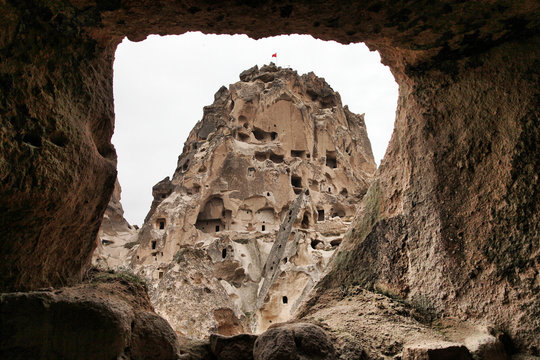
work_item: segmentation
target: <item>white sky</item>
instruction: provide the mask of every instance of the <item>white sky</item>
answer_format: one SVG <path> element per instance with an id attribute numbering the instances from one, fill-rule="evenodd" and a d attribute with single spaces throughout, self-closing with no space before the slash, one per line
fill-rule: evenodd
<path id="1" fill-rule="evenodd" d="M 114 94 L 116 121 L 115 131 L 112 141 L 117 150 L 119 179 L 122 189 L 122 202 L 126 219 L 132 224 L 141 225 L 150 207 L 152 186 L 167 176 L 172 176 L 184 142 L 194 125 L 202 118 L 203 107 L 212 103 L 215 92 L 223 85 L 227 86 L 238 81 L 241 72 L 255 65 L 261 66 L 272 61 L 279 66 L 292 68 L 301 74 L 313 71 L 316 75 L 325 79 L 335 91 L 340 93 L 344 105 L 348 105 L 351 111 L 359 114 L 364 113 L 368 132 L 377 165 L 383 157 L 393 129 L 398 92 L 398 88 L 388 68 L 382 65 L 378 52 L 370 52 L 364 44 L 343 45 L 333 42 L 317 40 L 308 35 L 290 35 L 254 40 L 244 35 L 206 35 L 197 32 L 176 36 L 149 36 L 147 40 L 137 43 L 124 40 L 117 48 L 114 66 Z M 277 59 L 270 56 L 277 52 Z"/>

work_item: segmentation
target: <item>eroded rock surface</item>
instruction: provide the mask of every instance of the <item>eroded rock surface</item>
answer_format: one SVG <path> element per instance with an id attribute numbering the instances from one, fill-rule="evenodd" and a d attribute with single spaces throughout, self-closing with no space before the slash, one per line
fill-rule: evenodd
<path id="1" fill-rule="evenodd" d="M 339 360 L 356 359 L 395 359 L 406 355 L 415 358 L 438 359 L 439 354 L 458 354 L 463 353 L 476 360 L 506 359 L 510 357 L 504 345 L 504 335 L 494 329 L 450 318 L 437 318 L 431 310 L 419 304 L 412 304 L 358 287 L 345 287 L 319 298 L 317 303 L 310 307 L 308 312 L 299 314 L 299 321 L 306 321 L 320 325 L 329 335 L 336 350 L 336 355 Z M 449 343 L 460 349 L 446 352 L 438 349 L 446 348 Z M 419 348 L 413 351 L 408 348 Z"/>
<path id="2" fill-rule="evenodd" d="M 436 313 L 490 322 L 508 333 L 518 350 L 538 355 L 539 311 L 538 241 L 540 134 L 538 122 L 539 96 L 539 5 L 537 1 L 394 2 L 293 2 L 289 3 L 230 1 L 218 7 L 214 1 L 105 1 L 77 0 L 68 2 L 50 1 L 5 1 L 0 4 L 0 202 L 0 287 L 4 292 L 77 282 L 89 264 L 102 216 L 114 187 L 115 157 L 110 141 L 113 127 L 112 65 L 115 46 L 127 35 L 132 40 L 142 40 L 149 34 L 180 34 L 190 30 L 218 33 L 245 33 L 255 38 L 286 33 L 309 33 L 316 37 L 346 43 L 363 41 L 381 53 L 382 62 L 390 66 L 401 89 L 395 132 L 380 173 L 381 188 L 372 192 L 374 211 L 361 219 L 341 266 L 320 288 L 320 293 L 332 293 L 334 283 L 357 282 L 367 287 L 375 286 L 431 308 Z M 388 249 L 388 256 L 375 250 Z M 385 239 L 381 245 L 375 238 Z"/>
<path id="3" fill-rule="evenodd" d="M 228 335 L 254 331 L 263 332 L 270 324 L 288 320 L 303 298 L 321 277 L 330 257 L 339 246 L 356 212 L 356 205 L 366 191 L 375 166 L 362 116 L 353 114 L 341 104 L 340 97 L 324 81 L 311 73 L 300 76 L 293 70 L 279 68 L 272 64 L 259 69 L 255 67 L 242 73 L 239 82 L 216 92 L 214 104 L 205 108 L 203 118 L 194 128 L 187 140 L 172 179 L 165 179 L 153 187 L 154 201 L 131 254 L 131 267 L 151 284 L 150 295 L 156 310 L 170 322 L 176 331 L 187 336 L 203 338 L 212 332 Z"/>
<path id="4" fill-rule="evenodd" d="M 154 312 L 144 286 L 137 279 L 109 273 L 98 273 L 90 282 L 73 287 L 22 293 L 5 293 L 0 296 L 0 332 L 2 336 L 0 342 L 0 353 L 4 359 L 118 359 L 176 359 L 179 352 L 176 335 L 168 323 Z"/>
<path id="5" fill-rule="evenodd" d="M 117 179 L 113 193 L 106 210 L 104 216 L 96 241 L 97 245 L 92 258 L 92 263 L 99 268 L 105 270 L 124 270 L 129 268 L 129 262 L 130 256 L 128 255 L 131 248 L 136 245 L 137 237 L 137 228 L 130 225 L 123 216 L 124 213 L 121 202 L 121 188 Z"/>
<path id="6" fill-rule="evenodd" d="M 218 360 L 253 360 L 253 350 L 255 342 L 257 339 L 257 335 L 243 334 L 229 337 L 215 334 L 210 335 L 210 345 L 212 353 Z"/>
<path id="7" fill-rule="evenodd" d="M 513 338 L 517 347 L 535 354 L 540 347 L 540 321 L 540 299 L 538 212 L 538 196 L 537 175 L 528 171 L 540 168 L 537 160 L 524 166 L 531 153 L 538 153 L 538 147 L 531 148 L 527 139 L 538 113 L 537 90 L 538 69 L 533 62 L 525 61 L 516 66 L 516 71 L 529 75 L 510 78 L 499 72 L 508 58 L 529 58 L 529 49 L 535 42 L 524 41 L 518 44 L 500 46 L 473 57 L 484 66 L 471 68 L 465 59 L 455 63 L 461 70 L 457 73 L 439 68 L 412 73 L 408 81 L 401 84 L 395 131 L 377 177 L 364 199 L 362 216 L 358 217 L 351 237 L 344 240 L 343 251 L 336 259 L 334 269 L 320 285 L 320 294 L 339 284 L 361 284 L 369 289 L 377 289 L 433 310 L 441 316 L 447 315 L 488 324 L 503 329 Z M 487 94 L 480 102 L 489 107 L 482 113 L 477 112 L 480 93 Z M 465 98 L 457 94 L 466 87 L 476 96 Z M 414 108 L 408 101 L 414 97 Z M 510 227 L 511 219 L 518 222 Z"/>
<path id="8" fill-rule="evenodd" d="M 253 356 L 255 360 L 309 360 L 313 359 L 322 360 L 335 360 L 335 352 L 330 339 L 324 331 L 319 326 L 308 323 L 287 323 L 272 326 L 265 332 L 259 336 L 255 342 L 253 350 Z"/>

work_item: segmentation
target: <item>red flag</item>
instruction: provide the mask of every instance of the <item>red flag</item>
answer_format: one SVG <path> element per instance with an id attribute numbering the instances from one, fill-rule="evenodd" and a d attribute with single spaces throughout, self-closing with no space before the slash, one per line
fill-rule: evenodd
<path id="1" fill-rule="evenodd" d="M 277 53 L 273 53 L 275 54 L 272 54 L 272 58 L 273 57 L 277 58 Z"/>

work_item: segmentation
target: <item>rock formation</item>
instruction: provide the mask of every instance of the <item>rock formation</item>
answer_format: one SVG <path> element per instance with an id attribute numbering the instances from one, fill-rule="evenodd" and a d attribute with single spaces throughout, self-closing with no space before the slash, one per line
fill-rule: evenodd
<path id="1" fill-rule="evenodd" d="M 66 287 L 53 290 L 47 289 L 32 292 L 1 294 L 0 299 L 0 332 L 2 336 L 0 342 L 0 356 L 4 359 L 169 359 L 176 359 L 180 352 L 176 335 L 168 323 L 154 312 L 149 300 L 145 286 L 135 277 L 125 274 L 114 274 L 94 271 L 85 282 L 74 287 Z"/>
<path id="2" fill-rule="evenodd" d="M 112 73 L 115 47 L 125 35 L 136 42 L 151 34 L 178 34 L 197 30 L 210 33 L 242 33 L 258 38 L 280 34 L 309 33 L 315 37 L 345 43 L 364 41 L 391 68 L 400 89 L 395 131 L 365 207 L 364 216 L 358 219 L 355 234 L 341 246 L 345 249 L 327 281 L 321 281 L 306 313 L 315 311 L 313 304 L 339 301 L 331 298 L 357 284 L 367 289 L 376 288 L 403 300 L 423 305 L 435 314 L 491 323 L 511 338 L 509 349 L 539 355 L 540 311 L 539 236 L 540 190 L 539 61 L 540 4 L 536 1 L 388 2 L 373 0 L 358 2 L 269 2 L 227 1 L 219 6 L 213 1 L 153 1 L 33 0 L 0 2 L 0 288 L 5 292 L 77 283 L 88 268 L 101 221 L 114 187 L 116 155 L 110 141 L 114 123 Z"/>
<path id="3" fill-rule="evenodd" d="M 271 65 L 260 68 L 255 67 L 242 73 L 240 82 L 222 88 L 216 93 L 214 103 L 204 108 L 204 116 L 189 135 L 172 179 L 165 179 L 153 187 L 154 201 L 133 249 L 131 267 L 150 283 L 150 294 L 157 311 L 168 320 L 179 333 L 194 337 L 204 337 L 213 332 L 230 335 L 248 331 L 262 332 L 272 323 L 287 321 L 314 284 L 319 281 L 330 257 L 341 242 L 355 214 L 357 204 L 367 189 L 369 180 L 376 169 L 362 116 L 351 113 L 330 86 L 312 73 L 300 76 L 294 71 Z"/>
<path id="4" fill-rule="evenodd" d="M 106 270 L 110 269 L 115 270 L 124 270 L 129 269 L 129 250 L 136 244 L 137 236 L 137 228 L 130 225 L 123 216 L 124 213 L 121 202 L 121 188 L 117 179 L 112 196 L 104 215 L 102 224 L 96 240 L 97 246 L 92 259 L 92 263 L 101 269 Z"/>
<path id="5" fill-rule="evenodd" d="M 253 353 L 254 359 L 261 360 L 274 360 L 289 359 L 308 360 L 312 359 L 331 360 L 335 360 L 335 351 L 331 341 L 323 330 L 316 325 L 303 323 L 291 323 L 285 324 L 274 325 L 254 342 Z"/>
<path id="6" fill-rule="evenodd" d="M 331 338 L 339 359 L 361 358 L 375 359 L 381 356 L 402 356 L 410 359 L 435 358 L 443 356 L 482 359 L 506 359 L 500 332 L 481 324 L 443 319 L 431 324 L 429 304 L 419 302 L 401 303 L 378 293 L 392 294 L 390 288 L 362 290 L 348 281 L 341 281 L 337 292 L 325 287 L 332 296 L 307 296 L 331 260 L 331 271 L 325 282 L 343 263 L 343 253 L 349 251 L 351 239 L 362 226 L 350 223 L 357 202 L 363 206 L 355 212 L 358 220 L 371 213 L 374 201 L 373 189 L 363 198 L 365 186 L 354 187 L 369 178 L 369 172 L 339 172 L 348 161 L 363 160 L 356 167 L 374 170 L 369 144 L 361 118 L 341 108 L 338 95 L 312 74 L 299 76 L 292 70 L 278 68 L 273 65 L 255 68 L 242 72 L 240 82 L 219 90 L 212 105 L 205 108 L 203 119 L 197 124 L 187 140 L 172 179 L 166 178 L 154 186 L 152 207 L 131 250 L 119 263 L 130 263 L 130 268 L 146 278 L 150 286 L 151 299 L 158 312 L 168 320 L 180 335 L 205 341 L 210 335 L 209 351 L 227 356 L 246 347 L 253 347 L 253 358 L 283 358 L 307 355 L 295 345 L 304 343 L 306 336 L 295 339 L 309 324 L 293 329 L 279 323 L 289 320 L 303 300 L 309 300 L 300 310 L 302 320 L 323 326 Z M 107 233 L 109 241 L 116 242 L 112 228 L 126 229 L 117 195 L 112 198 L 101 233 Z M 377 247 L 369 256 L 373 261 L 393 253 L 381 236 L 374 241 Z M 290 142 L 299 140 L 293 133 L 305 133 L 310 151 Z M 355 127 L 363 137 L 348 139 L 343 132 Z M 104 246 L 99 249 L 102 258 L 111 258 L 108 253 L 117 251 L 114 247 Z M 396 259 L 378 271 L 384 272 L 402 265 Z M 248 332 L 260 333 L 269 328 L 253 345 L 256 337 L 236 334 Z M 295 186 L 293 178 L 307 179 L 308 186 Z M 332 258 L 346 232 L 345 248 Z M 271 128 L 264 137 L 258 126 L 261 122 Z M 171 238 L 179 249 L 171 255 Z M 333 350 L 317 357 L 334 358 Z M 259 217 L 262 208 L 270 214 Z M 291 108 L 299 110 L 300 116 L 295 116 Z M 258 342 L 271 344 L 257 348 Z M 311 153 L 327 155 L 321 159 Z M 276 113 L 275 107 L 288 110 Z M 329 112 L 328 103 L 334 104 Z"/>

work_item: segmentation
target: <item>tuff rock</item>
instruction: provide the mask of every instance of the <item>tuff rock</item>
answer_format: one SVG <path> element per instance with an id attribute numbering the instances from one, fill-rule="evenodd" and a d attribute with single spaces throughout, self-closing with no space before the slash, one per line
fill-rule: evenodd
<path id="1" fill-rule="evenodd" d="M 262 2 L 228 1 L 219 6 L 214 1 L 142 1 L 1 1 L 0 5 L 0 212 L 0 288 L 4 291 L 36 290 L 42 287 L 76 284 L 88 269 L 101 221 L 114 187 L 116 155 L 110 141 L 114 123 L 112 77 L 115 46 L 126 36 L 138 42 L 150 34 L 178 34 L 195 30 L 214 33 L 244 33 L 256 39 L 279 34 L 308 33 L 315 37 L 345 43 L 362 41 L 381 54 L 382 62 L 390 67 L 400 88 L 395 128 L 386 156 L 361 206 L 364 214 L 356 220 L 354 236 L 345 238 L 330 274 L 318 286 L 303 314 L 324 311 L 315 306 L 343 301 L 338 295 L 351 292 L 354 286 L 377 290 L 438 315 L 491 324 L 510 339 L 508 348 L 536 357 L 539 352 L 539 206 L 539 68 L 539 5 L 537 1 L 387 2 L 374 0 L 359 2 Z"/>
<path id="2" fill-rule="evenodd" d="M 269 329 L 259 336 L 255 342 L 253 350 L 253 355 L 255 360 L 335 360 L 335 352 L 330 339 L 324 331 L 318 326 L 308 323 L 285 323 L 287 324 L 272 325 Z"/>
<path id="3" fill-rule="evenodd" d="M 295 71 L 270 64 L 259 69 L 255 67 L 240 74 L 241 81 L 219 90 L 212 105 L 205 107 L 203 118 L 189 135 L 172 179 L 165 179 L 153 187 L 154 200 L 131 253 L 124 252 L 132 269 L 145 278 L 150 285 L 150 295 L 156 310 L 170 322 L 177 332 L 189 336 L 203 338 L 212 332 L 225 335 L 264 331 L 270 324 L 289 320 L 301 301 L 321 277 L 331 256 L 339 246 L 356 212 L 356 205 L 366 191 L 375 166 L 363 118 L 350 112 L 327 83 L 312 73 L 300 76 Z M 117 248 L 107 244 L 98 248 L 102 258 L 110 258 Z M 111 235 L 109 222 L 105 222 L 101 232 Z M 123 243 L 113 236 L 108 241 Z"/>
<path id="4" fill-rule="evenodd" d="M 105 212 L 101 226 L 97 236 L 97 245 L 92 258 L 92 263 L 98 267 L 105 270 L 111 269 L 120 270 L 129 268 L 129 250 L 136 244 L 137 236 L 137 228 L 130 225 L 123 216 L 124 212 L 121 202 L 121 188 L 118 179 L 115 183 L 114 190 Z"/>
<path id="5" fill-rule="evenodd" d="M 0 331 L 2 335 L 0 343 L 0 354 L 3 359 L 56 359 L 60 358 L 73 359 L 154 359 L 171 360 L 176 359 L 179 351 L 176 335 L 168 323 L 154 312 L 144 285 L 138 280 L 130 275 L 120 275 L 105 273 L 93 274 L 91 280 L 77 286 L 57 289 L 46 289 L 30 292 L 5 293 L 0 296 Z"/>

